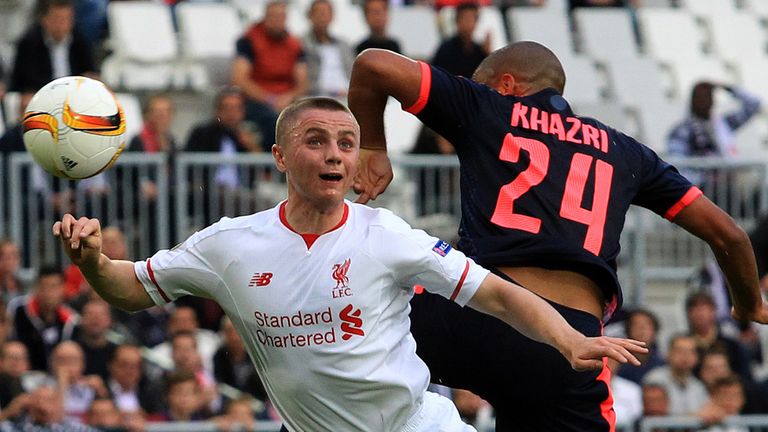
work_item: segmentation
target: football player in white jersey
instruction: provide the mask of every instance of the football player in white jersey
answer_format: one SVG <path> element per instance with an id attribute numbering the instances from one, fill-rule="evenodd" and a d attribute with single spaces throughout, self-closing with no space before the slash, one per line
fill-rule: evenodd
<path id="1" fill-rule="evenodd" d="M 426 391 L 430 372 L 415 352 L 415 343 L 409 331 L 409 302 L 415 285 L 497 317 L 532 338 L 557 348 L 576 370 L 602 368 L 603 357 L 639 364 L 633 353 L 647 352 L 641 342 L 605 337 L 587 338 L 572 328 L 548 303 L 526 289 L 496 277 L 442 241 L 410 226 L 387 210 L 374 209 L 344 200 L 357 171 L 360 133 L 358 123 L 346 107 L 331 98 L 310 98 L 294 103 L 281 113 L 272 151 L 277 167 L 287 174 L 288 199 L 273 209 L 234 219 L 226 218 L 195 234 L 174 249 L 160 251 L 144 262 L 113 261 L 101 253 L 101 230 L 99 220 L 66 215 L 52 227 L 73 263 L 77 264 L 93 288 L 112 305 L 128 310 L 138 310 L 166 303 L 186 294 L 216 299 L 241 334 L 266 389 L 289 431 L 473 431 L 461 421 L 452 401 Z"/>

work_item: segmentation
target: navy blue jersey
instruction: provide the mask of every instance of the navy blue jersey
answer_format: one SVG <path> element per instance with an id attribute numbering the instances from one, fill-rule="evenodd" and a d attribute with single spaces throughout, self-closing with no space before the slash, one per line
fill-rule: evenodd
<path id="1" fill-rule="evenodd" d="M 595 281 L 611 302 L 610 309 L 621 305 L 621 294 L 616 272 L 616 259 L 620 250 L 619 240 L 629 206 L 635 204 L 649 209 L 671 220 L 686 206 L 701 195 L 701 191 L 648 148 L 632 138 L 593 119 L 575 116 L 564 98 L 552 88 L 524 97 L 504 96 L 490 88 L 467 79 L 453 76 L 438 68 L 421 63 L 422 76 L 420 98 L 406 110 L 413 113 L 428 126 L 453 143 L 460 161 L 462 218 L 460 229 L 460 248 L 486 266 L 530 266 L 574 271 L 585 275 Z"/>

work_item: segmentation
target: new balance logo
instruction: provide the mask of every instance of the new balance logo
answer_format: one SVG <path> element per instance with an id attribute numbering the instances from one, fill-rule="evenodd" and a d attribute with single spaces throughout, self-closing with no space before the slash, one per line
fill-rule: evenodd
<path id="1" fill-rule="evenodd" d="M 77 166 L 78 164 L 79 163 L 65 156 L 61 156 L 61 160 L 66 170 L 70 170 Z"/>
<path id="2" fill-rule="evenodd" d="M 256 286 L 264 286 L 269 285 L 274 274 L 269 272 L 265 272 L 263 273 L 254 273 L 248 285 L 249 288 Z"/>

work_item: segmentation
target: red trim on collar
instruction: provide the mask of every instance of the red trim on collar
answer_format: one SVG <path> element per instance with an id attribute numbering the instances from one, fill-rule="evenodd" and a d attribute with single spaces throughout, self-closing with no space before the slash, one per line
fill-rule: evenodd
<path id="1" fill-rule="evenodd" d="M 344 206 L 344 210 L 340 221 L 333 227 L 327 231 L 321 234 L 311 233 L 300 233 L 290 225 L 285 214 L 285 208 L 288 201 L 285 201 L 279 205 L 279 218 L 282 224 L 291 231 L 301 236 L 308 250 L 320 236 L 336 230 L 343 226 L 347 220 L 349 212 L 349 207 L 345 201 Z"/>

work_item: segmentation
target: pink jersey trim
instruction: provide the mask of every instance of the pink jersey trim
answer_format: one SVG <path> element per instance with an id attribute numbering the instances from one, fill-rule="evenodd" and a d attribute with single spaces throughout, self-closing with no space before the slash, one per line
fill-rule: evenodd
<path id="1" fill-rule="evenodd" d="M 664 216 L 667 219 L 671 221 L 684 209 L 689 205 L 696 199 L 704 194 L 698 187 L 692 186 L 683 196 L 683 197 L 666 212 Z"/>
<path id="2" fill-rule="evenodd" d="M 470 263 L 467 259 L 465 266 L 462 276 L 461 276 L 459 281 L 450 298 L 451 301 L 455 301 L 456 298 L 460 292 L 467 275 L 470 267 Z"/>
<path id="3" fill-rule="evenodd" d="M 169 298 L 159 285 L 156 280 L 154 273 L 151 266 L 151 261 L 149 258 L 147 261 L 147 268 L 149 276 L 151 280 L 156 287 L 162 298 L 167 302 L 171 302 L 170 298 Z"/>
<path id="4" fill-rule="evenodd" d="M 603 367 L 601 372 L 596 379 L 599 381 L 604 382 L 608 391 L 607 398 L 601 402 L 600 407 L 602 417 L 604 418 L 609 425 L 609 432 L 616 432 L 616 414 L 613 408 L 614 400 L 610 385 L 611 377 L 611 372 L 607 365 L 607 357 L 603 357 Z"/>
<path id="5" fill-rule="evenodd" d="M 423 62 L 418 62 L 421 70 L 421 79 L 419 93 L 417 100 L 410 106 L 402 109 L 408 112 L 415 115 L 422 111 L 428 102 L 432 79 L 430 66 Z"/>
<path id="6" fill-rule="evenodd" d="M 286 228 L 302 237 L 308 250 L 321 235 L 337 230 L 345 224 L 348 218 L 349 210 L 348 204 L 344 203 L 344 210 L 340 221 L 333 227 L 329 230 L 321 234 L 311 233 L 300 233 L 290 225 L 285 214 L 285 208 L 288 201 L 284 201 L 280 206 L 279 211 L 279 218 L 281 222 Z"/>

